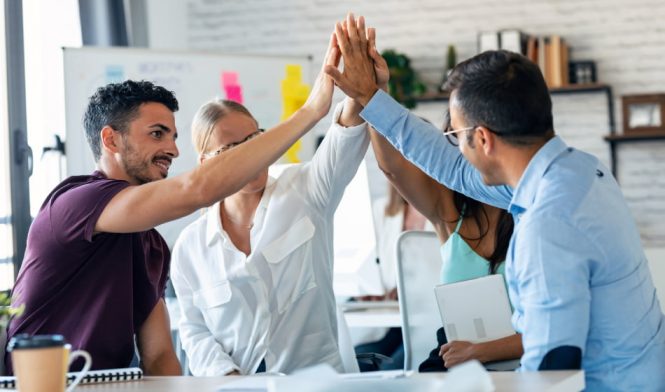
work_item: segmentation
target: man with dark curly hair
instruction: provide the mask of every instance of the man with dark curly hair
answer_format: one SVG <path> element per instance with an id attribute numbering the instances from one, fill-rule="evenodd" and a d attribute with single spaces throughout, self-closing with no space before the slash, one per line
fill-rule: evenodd
<path id="1" fill-rule="evenodd" d="M 192 171 L 167 179 L 169 167 L 179 153 L 175 142 L 177 137 L 174 114 L 179 105 L 172 92 L 146 81 L 128 81 L 99 88 L 91 98 L 84 117 L 85 131 L 98 169 L 90 175 L 70 177 L 56 187 L 46 198 L 29 231 L 26 254 L 13 293 L 16 302 L 25 304 L 25 312 L 10 323 L 8 330 L 9 339 L 18 334 L 62 334 L 74 349 L 86 349 L 93 358 L 92 369 L 128 367 L 133 359 L 136 344 L 143 369 L 150 375 L 174 375 L 182 373 L 172 346 L 167 311 L 163 298 L 170 262 L 170 252 L 164 240 L 153 227 L 181 217 L 235 193 L 277 159 L 329 111 L 332 99 L 333 83 L 321 72 L 307 102 L 291 117 L 262 135 L 208 161 Z M 335 57 L 331 44 L 325 64 L 331 64 Z M 6 354 L 7 372 L 12 373 L 10 356 Z M 75 362 L 74 369 L 83 365 Z"/>

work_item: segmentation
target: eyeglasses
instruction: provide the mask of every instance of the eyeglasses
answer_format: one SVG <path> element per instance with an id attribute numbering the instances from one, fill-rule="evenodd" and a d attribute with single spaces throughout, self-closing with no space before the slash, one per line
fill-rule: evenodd
<path id="1" fill-rule="evenodd" d="M 477 126 L 465 127 L 466 128 L 456 129 L 452 129 L 450 125 L 449 125 L 443 133 L 443 134 L 451 145 L 455 146 L 459 146 L 459 141 L 456 135 L 454 136 L 450 136 L 461 132 L 468 131 L 477 128 Z"/>
<path id="2" fill-rule="evenodd" d="M 202 154 L 203 158 L 210 158 L 218 155 L 233 148 L 250 140 L 254 138 L 259 135 L 265 131 L 264 129 L 260 128 L 255 132 L 249 135 L 244 139 L 238 142 L 228 143 L 230 144 L 223 145 L 211 152 Z M 206 146 L 204 145 L 203 151 Z M 207 145 L 207 139 L 206 142 Z"/>

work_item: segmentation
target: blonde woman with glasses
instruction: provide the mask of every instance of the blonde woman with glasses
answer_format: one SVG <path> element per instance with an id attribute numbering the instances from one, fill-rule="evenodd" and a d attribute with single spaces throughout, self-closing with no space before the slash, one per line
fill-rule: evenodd
<path id="1" fill-rule="evenodd" d="M 171 276 L 182 312 L 179 328 L 183 346 L 189 359 L 191 372 L 197 376 L 217 376 L 229 374 L 251 374 L 264 371 L 287 373 L 313 364 L 326 363 L 339 370 L 343 370 L 337 342 L 336 307 L 332 286 L 333 268 L 333 217 L 346 186 L 354 176 L 366 152 L 369 141 L 366 125 L 359 115 L 360 107 L 352 100 L 347 99 L 336 107 L 330 129 L 310 162 L 290 166 L 277 178 L 270 177 L 267 168 L 238 192 L 219 201 L 182 232 L 174 248 Z M 263 137 L 258 123 L 245 107 L 235 102 L 216 100 L 204 104 L 195 116 L 192 127 L 192 137 L 203 167 L 213 156 L 222 155 L 250 139 Z"/>

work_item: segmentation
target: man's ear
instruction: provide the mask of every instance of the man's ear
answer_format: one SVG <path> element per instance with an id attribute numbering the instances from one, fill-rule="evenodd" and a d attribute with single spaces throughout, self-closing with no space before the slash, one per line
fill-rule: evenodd
<path id="1" fill-rule="evenodd" d="M 496 147 L 496 135 L 487 128 L 483 126 L 477 126 L 474 137 L 476 145 L 476 147 L 482 149 L 485 155 L 488 156 L 493 154 Z"/>
<path id="2" fill-rule="evenodd" d="M 101 142 L 101 146 L 103 150 L 108 150 L 112 154 L 118 152 L 119 148 L 119 138 L 120 134 L 113 129 L 112 127 L 107 125 L 108 126 L 103 127 L 100 133 Z"/>

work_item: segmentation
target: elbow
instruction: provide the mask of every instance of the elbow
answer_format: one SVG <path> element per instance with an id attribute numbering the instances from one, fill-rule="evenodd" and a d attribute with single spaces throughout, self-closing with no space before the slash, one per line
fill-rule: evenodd
<path id="1" fill-rule="evenodd" d="M 381 171 L 382 171 L 389 181 L 393 182 L 397 177 L 397 172 L 396 168 L 390 165 L 386 165 L 385 163 L 379 162 L 378 166 Z"/>

